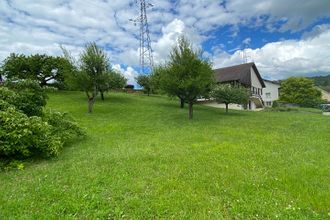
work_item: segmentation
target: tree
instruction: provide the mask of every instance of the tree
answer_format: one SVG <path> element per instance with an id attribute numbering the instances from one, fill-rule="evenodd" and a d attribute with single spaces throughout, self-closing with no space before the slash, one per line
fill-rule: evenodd
<path id="1" fill-rule="evenodd" d="M 226 112 L 228 112 L 228 105 L 233 103 L 238 104 L 245 104 L 248 102 L 249 98 L 249 94 L 247 89 L 243 87 L 232 86 L 229 84 L 220 84 L 215 87 L 211 93 L 211 96 L 219 103 L 224 103 L 226 106 Z"/>
<path id="2" fill-rule="evenodd" d="M 180 37 L 178 40 L 178 45 L 173 48 L 170 54 L 170 61 L 158 70 L 161 76 L 160 83 L 163 91 L 164 91 L 170 96 L 175 96 L 180 98 L 182 108 L 184 102 L 188 103 L 189 107 L 189 119 L 193 119 L 193 105 L 196 101 L 198 97 L 208 95 L 214 83 L 213 75 L 213 71 L 211 65 L 208 61 L 201 58 L 201 51 L 194 51 L 192 46 L 186 38 Z"/>
<path id="3" fill-rule="evenodd" d="M 149 96 L 152 89 L 151 80 L 151 75 L 139 75 L 136 79 L 137 83 L 142 87 L 143 87 L 145 94 L 146 92 L 148 96 Z"/>
<path id="4" fill-rule="evenodd" d="M 163 92 L 161 86 L 161 82 L 162 70 L 163 66 L 161 65 L 159 65 L 154 67 L 150 75 L 150 82 L 152 90 L 152 92 L 157 93 L 161 93 Z"/>
<path id="5" fill-rule="evenodd" d="M 101 95 L 101 99 L 104 100 L 104 93 L 114 89 L 123 89 L 126 84 L 127 80 L 121 73 L 117 71 L 112 69 L 112 70 L 105 71 L 101 76 L 98 83 L 99 87 L 99 91 Z"/>
<path id="6" fill-rule="evenodd" d="M 320 104 L 322 100 L 321 98 L 322 94 L 321 93 L 315 86 L 313 81 L 309 79 L 302 77 L 291 77 L 281 83 L 280 94 L 280 101 L 297 104 L 304 107 L 315 107 L 319 104 Z"/>
<path id="7" fill-rule="evenodd" d="M 75 77 L 75 81 L 78 87 L 85 92 L 87 97 L 88 103 L 88 113 L 92 113 L 96 97 L 100 88 L 101 82 L 103 83 L 104 78 L 104 74 L 110 69 L 107 54 L 100 48 L 94 43 L 88 43 L 80 57 L 80 66 L 79 71 L 76 71 Z"/>
<path id="8" fill-rule="evenodd" d="M 73 67 L 69 61 L 63 57 L 55 57 L 46 55 L 42 55 L 38 54 L 28 56 L 21 54 L 14 54 L 14 53 L 5 59 L 1 69 L 2 75 L 11 80 L 24 79 L 29 79 L 38 81 L 41 86 L 52 84 L 49 82 L 55 82 L 58 84 L 64 84 L 64 77 L 71 72 Z"/>

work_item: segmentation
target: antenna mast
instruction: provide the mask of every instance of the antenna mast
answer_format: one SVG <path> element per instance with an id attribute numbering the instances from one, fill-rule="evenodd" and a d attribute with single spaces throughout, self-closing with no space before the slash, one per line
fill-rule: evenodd
<path id="1" fill-rule="evenodd" d="M 147 16 L 146 9 L 154 6 L 153 4 L 149 3 L 145 0 L 136 0 L 137 5 L 138 4 L 140 13 L 138 18 L 134 19 L 130 19 L 130 21 L 134 22 L 135 25 L 139 24 L 140 28 L 140 40 L 139 51 L 140 73 L 145 73 L 147 69 L 148 70 L 150 71 L 153 66 L 153 56 L 152 52 L 151 43 L 149 32 L 149 28 Z"/>

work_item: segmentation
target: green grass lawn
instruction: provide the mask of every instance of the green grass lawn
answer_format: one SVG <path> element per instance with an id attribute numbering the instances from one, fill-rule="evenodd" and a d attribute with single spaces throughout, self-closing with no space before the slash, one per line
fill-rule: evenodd
<path id="1" fill-rule="evenodd" d="M 188 110 L 179 108 L 179 102 L 164 97 L 124 94 L 108 94 L 105 101 L 97 100 L 93 114 L 87 114 L 87 103 L 83 93 L 75 92 L 61 92 L 50 95 L 48 107 L 71 113 L 86 130 L 88 135 L 85 139 L 67 146 L 57 158 L 26 163 L 24 170 L 14 170 L 0 173 L 0 219 L 51 219 L 68 218 L 91 219 L 115 219 L 119 218 L 134 219 L 257 219 L 329 219 L 330 209 L 330 117 L 308 112 L 263 112 L 231 111 L 228 115 L 221 109 L 195 105 L 193 122 L 188 120 Z"/>

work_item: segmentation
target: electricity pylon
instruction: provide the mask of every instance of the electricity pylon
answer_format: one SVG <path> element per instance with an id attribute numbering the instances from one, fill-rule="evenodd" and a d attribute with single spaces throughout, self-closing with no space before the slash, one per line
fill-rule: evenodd
<path id="1" fill-rule="evenodd" d="M 149 3 L 145 0 L 136 0 L 136 2 L 139 8 L 140 13 L 139 16 L 135 19 L 130 19 L 130 21 L 134 22 L 135 25 L 139 25 L 140 29 L 140 33 L 139 37 L 140 37 L 139 53 L 140 73 L 144 73 L 151 70 L 153 66 L 153 57 L 150 37 L 149 30 L 148 20 L 146 10 L 147 12 L 147 8 L 155 6 L 153 4 Z"/>

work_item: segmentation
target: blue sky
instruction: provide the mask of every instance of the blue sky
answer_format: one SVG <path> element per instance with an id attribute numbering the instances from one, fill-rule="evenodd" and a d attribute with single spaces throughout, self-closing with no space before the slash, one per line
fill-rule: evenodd
<path id="1" fill-rule="evenodd" d="M 155 7 L 148 9 L 148 15 L 154 59 L 156 63 L 164 62 L 167 58 L 170 50 L 176 42 L 177 37 L 184 34 L 189 38 L 196 48 L 202 48 L 205 56 L 213 62 L 214 68 L 244 63 L 243 53 L 247 55 L 248 61 L 254 61 L 264 78 L 273 79 L 282 79 L 290 76 L 323 75 L 330 74 L 330 0 L 228 0 L 224 1 L 208 0 L 149 0 Z M 134 18 L 139 14 L 134 0 L 26 0 L 0 0 L 0 60 L 5 59 L 11 52 L 28 54 L 37 53 L 44 53 L 52 55 L 61 55 L 60 45 L 65 46 L 71 52 L 73 56 L 78 57 L 84 46 L 88 42 L 94 41 L 108 52 L 113 67 L 119 70 L 133 83 L 138 73 L 138 26 L 134 26 L 128 19 Z"/>

